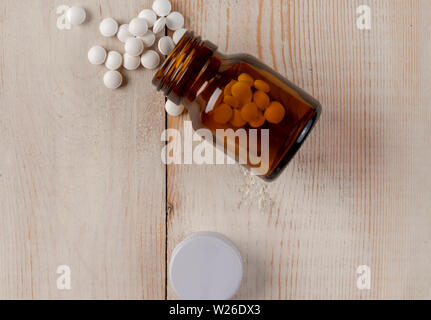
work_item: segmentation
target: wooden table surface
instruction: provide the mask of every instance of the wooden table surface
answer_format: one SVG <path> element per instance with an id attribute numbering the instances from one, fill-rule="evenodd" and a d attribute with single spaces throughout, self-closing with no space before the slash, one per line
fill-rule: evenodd
<path id="1" fill-rule="evenodd" d="M 238 165 L 163 165 L 160 154 L 164 144 L 160 138 L 166 126 L 182 129 L 187 116 L 165 119 L 164 99 L 150 84 L 153 73 L 145 70 L 124 73 L 128 83 L 119 90 L 109 91 L 102 84 L 105 68 L 89 66 L 86 56 L 89 46 L 100 44 L 112 49 L 122 50 L 118 39 L 102 39 L 97 30 L 102 17 L 113 17 L 125 24 L 142 9 L 151 5 L 151 0 L 97 0 L 85 1 L 51 0 L 1 0 L 0 5 L 0 299 L 169 299 L 176 298 L 166 272 L 172 249 L 190 233 L 198 231 L 217 231 L 231 238 L 241 252 L 245 262 L 244 279 L 236 299 L 312 299 L 431 298 L 431 63 L 431 2 L 427 0 L 195 0 L 173 1 L 174 8 L 185 15 L 188 28 L 217 44 L 222 52 L 233 53 L 245 52 L 256 56 L 317 98 L 323 104 L 323 115 L 315 130 L 288 168 L 276 182 L 269 184 L 249 175 Z M 89 15 L 88 23 L 68 31 L 56 29 L 56 8 L 61 4 L 83 4 Z M 371 30 L 358 30 L 356 7 L 368 4 L 372 14 Z M 66 264 L 71 270 L 71 290 L 58 290 L 56 268 Z M 358 290 L 356 269 L 361 265 L 370 266 L 371 290 Z"/>

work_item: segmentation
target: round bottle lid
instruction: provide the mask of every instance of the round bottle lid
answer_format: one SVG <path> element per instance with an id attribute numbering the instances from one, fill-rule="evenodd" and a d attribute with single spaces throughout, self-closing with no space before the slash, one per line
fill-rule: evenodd
<path id="1" fill-rule="evenodd" d="M 199 232 L 188 237 L 175 248 L 172 254 L 170 265 L 170 280 L 174 290 L 181 299 L 190 300 L 227 300 L 232 298 L 239 288 L 242 280 L 243 270 L 243 265 L 241 256 L 235 245 L 227 238 L 221 234 L 210 232 Z"/>

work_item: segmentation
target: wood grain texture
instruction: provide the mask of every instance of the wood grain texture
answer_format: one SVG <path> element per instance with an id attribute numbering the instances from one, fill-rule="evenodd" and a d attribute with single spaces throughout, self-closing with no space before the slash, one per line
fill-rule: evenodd
<path id="1" fill-rule="evenodd" d="M 166 249 L 169 257 L 174 247 L 190 233 L 198 231 L 219 231 L 238 244 L 245 261 L 244 281 L 236 299 L 310 299 L 431 298 L 431 179 L 431 92 L 429 84 L 431 80 L 431 2 L 423 0 L 176 0 L 173 7 L 185 15 L 187 27 L 218 45 L 223 52 L 253 54 L 309 92 L 322 103 L 324 111 L 320 122 L 289 167 L 275 183 L 267 184 L 251 176 L 239 166 L 162 165 L 160 136 L 164 128 L 163 97 L 155 92 L 150 83 L 152 72 L 124 72 L 128 84 L 117 91 L 105 90 L 102 81 L 104 68 L 89 66 L 86 56 L 89 46 L 100 44 L 112 49 L 123 50 L 117 39 L 102 39 L 98 33 L 100 18 L 112 16 L 124 24 L 140 10 L 151 5 L 152 0 L 100 0 L 82 1 L 89 15 L 89 22 L 70 31 L 57 31 L 55 10 L 58 5 L 72 2 L 57 0 L 1 0 L 0 5 L 0 299 L 159 299 L 176 297 L 171 287 L 165 288 Z M 364 3 L 371 6 L 373 19 L 370 32 L 356 29 L 356 8 Z M 72 291 L 58 291 L 56 267 L 63 264 L 70 265 L 72 273 Z M 361 291 L 356 288 L 356 267 L 366 264 L 371 267 L 371 291 Z M 168 127 L 182 129 L 186 115 L 178 119 L 168 118 Z M 166 195 L 171 209 L 166 223 Z"/>
<path id="2" fill-rule="evenodd" d="M 123 50 L 118 39 L 105 39 L 97 32 L 101 18 L 112 16 L 125 23 L 145 7 L 151 6 L 152 1 L 84 1 L 89 17 L 88 22 L 69 31 L 59 31 L 56 27 L 56 6 L 70 1 L 24 0 L 5 0 L 0 3 L 0 196 L 0 298 L 57 299 L 163 299 L 165 295 L 165 168 L 160 159 L 160 136 L 165 126 L 162 96 L 157 94 L 150 85 L 152 73 L 142 70 L 134 72 L 122 72 L 128 83 L 118 91 L 110 91 L 103 86 L 104 67 L 91 66 L 87 59 L 87 51 L 92 45 L 99 44 L 109 49 Z M 72 291 L 61 291 L 56 288 L 57 265 L 69 265 L 71 269 Z"/>
<path id="3" fill-rule="evenodd" d="M 243 299 L 352 299 L 393 298 L 400 299 L 431 298 L 431 277 L 428 269 L 431 259 L 431 194 L 430 169 L 431 146 L 430 65 L 428 59 L 431 53 L 430 38 L 431 5 L 428 1 L 286 0 L 234 1 L 191 0 L 175 2 L 175 7 L 186 15 L 190 27 L 205 38 L 217 44 L 222 52 L 234 53 L 245 52 L 255 55 L 317 98 L 323 104 L 323 115 L 317 127 L 283 175 L 275 183 L 267 184 L 249 175 L 238 166 L 219 166 L 173 165 L 168 167 L 168 201 L 172 207 L 168 221 L 168 253 L 190 233 L 198 231 L 218 231 L 231 238 L 238 246 L 245 260 L 245 272 L 243 284 L 236 298 Z M 372 30 L 362 32 L 356 28 L 356 8 L 363 4 L 370 5 L 372 12 Z M 371 291 L 361 291 L 356 288 L 356 270 L 359 265 L 368 265 L 371 269 Z M 169 127 L 182 128 L 184 118 L 169 120 Z M 176 298 L 169 286 L 168 298 Z"/>

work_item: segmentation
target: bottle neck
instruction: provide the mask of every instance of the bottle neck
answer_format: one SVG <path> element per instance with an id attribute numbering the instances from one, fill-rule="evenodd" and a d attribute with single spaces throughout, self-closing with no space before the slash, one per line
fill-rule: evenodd
<path id="1" fill-rule="evenodd" d="M 196 80 L 199 76 L 212 55 L 216 52 L 217 47 L 209 41 L 203 41 L 200 37 L 195 36 L 193 32 L 188 31 L 183 37 L 168 57 L 153 79 L 153 83 L 157 88 L 158 91 L 162 91 L 167 98 L 175 103 L 180 104 Z"/>

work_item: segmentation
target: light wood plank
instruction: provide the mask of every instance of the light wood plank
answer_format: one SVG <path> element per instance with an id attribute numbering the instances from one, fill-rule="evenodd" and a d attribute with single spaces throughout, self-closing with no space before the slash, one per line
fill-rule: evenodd
<path id="1" fill-rule="evenodd" d="M 245 278 L 236 298 L 253 299 L 306 299 L 431 298 L 431 276 L 428 271 L 431 260 L 431 217 L 429 213 L 431 202 L 430 162 L 431 148 L 430 68 L 429 64 L 431 7 L 429 1 L 290 0 L 230 1 L 175 1 L 177 10 L 185 13 L 191 29 L 217 44 L 221 51 L 232 53 L 246 52 L 255 55 L 316 97 L 324 106 L 324 113 L 316 129 L 283 175 L 275 183 L 267 184 L 247 174 L 238 166 L 206 166 L 174 165 L 168 167 L 168 200 L 172 208 L 168 221 L 168 248 L 169 256 L 177 243 L 194 231 L 218 231 L 230 237 L 238 246 L 245 260 Z M 356 8 L 364 3 L 371 6 L 373 18 L 371 31 L 359 31 L 356 27 Z M 369 265 L 372 273 L 371 291 L 361 291 L 356 288 L 356 268 L 360 265 Z M 169 127 L 182 129 L 184 118 L 169 120 Z M 176 298 L 169 286 L 168 298 Z"/>
<path id="2" fill-rule="evenodd" d="M 373 29 L 362 33 L 355 28 L 355 9 L 362 1 L 287 0 L 235 1 L 175 1 L 175 7 L 186 15 L 188 25 L 198 33 L 218 44 L 226 52 L 247 52 L 257 56 L 317 97 L 324 106 L 324 114 L 317 128 L 283 176 L 275 184 L 266 184 L 250 176 L 237 166 L 169 166 L 168 200 L 171 205 L 168 236 L 169 254 L 177 243 L 191 232 L 205 230 L 223 232 L 237 243 L 246 261 L 245 279 L 237 298 L 293 299 L 304 298 L 430 298 L 431 279 L 429 274 L 431 219 L 429 215 L 431 183 L 429 179 L 431 118 L 429 109 L 431 69 L 426 59 L 431 55 L 430 35 L 431 5 L 428 1 L 365 1 L 373 9 Z M 7 1 L 0 3 L 0 207 L 0 298 L 163 298 L 165 287 L 165 169 L 160 160 L 160 134 L 164 126 L 162 99 L 149 84 L 151 74 L 144 71 L 126 73 L 129 84 L 119 91 L 107 92 L 102 85 L 103 68 L 90 67 L 86 60 L 87 48 L 98 42 L 120 50 L 119 41 L 102 39 L 96 31 L 100 18 L 111 15 L 125 22 L 152 1 L 86 1 L 90 22 L 84 26 L 61 32 L 55 28 L 55 9 L 62 1 Z M 72 267 L 72 291 L 57 291 L 55 270 L 62 263 Z M 372 271 L 372 291 L 356 290 L 356 266 L 368 264 Z M 169 119 L 170 127 L 182 127 L 182 120 Z M 169 287 L 169 298 L 176 297 Z"/>
<path id="3" fill-rule="evenodd" d="M 101 18 L 112 16 L 125 24 L 143 8 L 151 6 L 152 0 L 137 1 L 95 0 L 84 2 L 90 18 L 85 25 L 76 27 L 69 31 L 59 31 L 56 27 L 56 7 L 66 1 L 28 0 L 3 0 L 0 4 L 0 151 L 0 298 L 51 299 L 105 299 L 163 299 L 165 295 L 165 167 L 160 160 L 160 135 L 165 126 L 162 97 L 150 85 L 152 73 L 142 70 L 134 72 L 124 72 L 128 85 L 117 91 L 108 91 L 101 82 L 106 68 L 91 66 L 87 60 L 87 50 L 96 44 L 123 51 L 118 39 L 103 39 L 97 31 Z M 72 291 L 59 291 L 56 286 L 56 267 L 63 264 L 71 266 Z"/>

